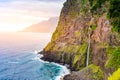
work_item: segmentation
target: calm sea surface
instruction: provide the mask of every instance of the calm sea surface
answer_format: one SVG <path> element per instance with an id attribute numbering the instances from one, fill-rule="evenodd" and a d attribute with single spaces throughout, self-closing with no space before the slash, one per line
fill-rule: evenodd
<path id="1" fill-rule="evenodd" d="M 51 34 L 39 33 L 24 33 L 20 32 L 18 33 L 0 33 L 0 80 L 59 80 L 60 75 L 61 76 L 64 76 L 64 74 L 68 74 L 69 72 L 66 68 L 66 67 L 58 65 L 54 63 L 45 62 L 39 59 L 39 56 L 41 55 L 36 54 L 36 52 L 42 50 L 45 46 L 50 40 L 51 36 Z"/>

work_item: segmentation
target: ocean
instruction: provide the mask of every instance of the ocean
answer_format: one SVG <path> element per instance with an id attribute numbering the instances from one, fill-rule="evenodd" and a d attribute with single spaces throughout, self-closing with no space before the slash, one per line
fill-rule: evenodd
<path id="1" fill-rule="evenodd" d="M 45 33 L 27 33 L 19 32 L 15 32 L 13 33 L 0 33 L 0 80 L 59 80 L 61 76 L 63 76 L 67 74 L 69 74 L 69 70 L 64 66 L 62 66 L 52 62 L 52 63 L 44 61 L 42 61 L 39 57 L 42 55 L 37 54 L 37 52 L 42 50 L 47 44 L 50 40 L 51 36 L 51 34 Z"/>

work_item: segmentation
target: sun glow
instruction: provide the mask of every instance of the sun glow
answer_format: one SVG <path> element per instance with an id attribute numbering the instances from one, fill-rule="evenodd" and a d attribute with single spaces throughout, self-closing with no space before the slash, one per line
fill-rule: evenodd
<path id="1" fill-rule="evenodd" d="M 64 0 L 2 0 L 2 1 L 0 0 L 0 32 L 11 32 L 20 31 L 27 27 L 32 26 L 30 25 L 38 23 L 44 20 L 46 20 L 52 17 L 59 16 Z M 48 4 L 49 1 L 49 6 Z"/>
<path id="2" fill-rule="evenodd" d="M 38 17 L 27 15 L 25 15 L 17 13 L 0 13 L 0 19 L 1 17 L 0 22 L 0 32 L 12 32 L 21 31 L 25 28 L 30 26 L 31 25 L 39 22 L 43 20 L 46 20 L 46 18 Z"/>
<path id="3" fill-rule="evenodd" d="M 22 29 L 21 26 L 26 26 L 24 25 L 18 25 L 20 26 L 13 24 L 9 25 L 11 24 L 0 24 L 0 32 L 12 32 L 21 31 L 21 30 L 25 28 L 23 27 Z M 17 27 L 16 28 L 16 26 L 17 26 Z"/>
<path id="4" fill-rule="evenodd" d="M 46 20 L 46 18 L 38 17 L 30 15 L 28 15 L 17 13 L 9 13 L 11 12 L 6 13 L 2 12 L 1 14 L 0 12 L 0 32 L 13 32 L 20 31 L 27 27 L 28 27 L 33 24 L 37 23 L 43 20 Z"/>

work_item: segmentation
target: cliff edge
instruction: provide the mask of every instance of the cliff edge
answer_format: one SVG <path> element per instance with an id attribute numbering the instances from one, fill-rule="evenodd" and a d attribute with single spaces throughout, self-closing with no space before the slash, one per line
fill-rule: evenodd
<path id="1" fill-rule="evenodd" d="M 119 59 L 120 53 L 120 40 L 119 36 L 120 32 L 120 0 L 68 0 L 64 3 L 64 7 L 62 9 L 57 28 L 53 34 L 51 41 L 47 45 L 42 52 L 44 56 L 42 59 L 49 61 L 65 64 L 69 64 L 69 68 L 73 71 L 71 74 L 64 77 L 64 80 L 107 80 L 110 75 L 120 67 L 120 57 Z M 94 76 L 91 75 L 96 75 Z"/>

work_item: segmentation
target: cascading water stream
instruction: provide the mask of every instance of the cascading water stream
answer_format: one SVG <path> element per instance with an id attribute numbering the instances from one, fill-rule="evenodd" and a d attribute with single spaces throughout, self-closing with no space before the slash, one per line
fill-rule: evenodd
<path id="1" fill-rule="evenodd" d="M 88 46 L 87 51 L 86 62 L 86 66 L 90 65 L 89 64 L 89 58 L 90 52 L 90 48 L 91 44 L 90 46 L 91 40 L 91 28 L 90 27 L 94 21 L 94 18 L 91 17 L 90 23 L 89 26 L 88 35 L 89 33 L 88 38 Z"/>
<path id="2" fill-rule="evenodd" d="M 89 32 L 88 44 L 87 52 L 86 65 L 87 67 L 89 65 L 89 61 L 90 49 L 90 42 L 91 42 L 90 38 L 90 34 Z"/>

